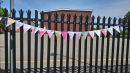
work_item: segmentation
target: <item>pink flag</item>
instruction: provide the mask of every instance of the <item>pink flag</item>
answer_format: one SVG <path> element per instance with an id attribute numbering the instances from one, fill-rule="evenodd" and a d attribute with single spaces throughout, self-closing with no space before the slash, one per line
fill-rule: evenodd
<path id="1" fill-rule="evenodd" d="M 61 31 L 64 41 L 66 37 L 68 32 L 62 32 Z"/>
<path id="2" fill-rule="evenodd" d="M 81 34 L 81 32 L 75 32 L 79 40 L 80 40 Z"/>
<path id="3" fill-rule="evenodd" d="M 49 36 L 50 39 L 51 37 L 54 32 L 54 30 L 47 30 L 47 32 Z"/>
<path id="4" fill-rule="evenodd" d="M 40 34 L 41 38 L 46 31 L 46 29 L 39 28 L 39 29 Z"/>
<path id="5" fill-rule="evenodd" d="M 105 29 L 101 29 L 101 30 L 105 37 L 106 37 L 107 30 Z"/>
<path id="6" fill-rule="evenodd" d="M 24 23 L 23 23 L 16 21 L 15 26 L 15 30 L 19 29 Z"/>
<path id="7" fill-rule="evenodd" d="M 89 33 L 93 40 L 94 36 L 94 31 L 89 31 Z"/>

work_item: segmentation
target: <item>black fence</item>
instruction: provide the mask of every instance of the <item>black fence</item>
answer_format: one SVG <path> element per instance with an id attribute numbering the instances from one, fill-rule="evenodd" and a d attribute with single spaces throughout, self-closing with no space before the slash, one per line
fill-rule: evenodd
<path id="1" fill-rule="evenodd" d="M 120 69 L 117 67 L 119 67 L 118 62 L 119 57 L 120 33 L 118 33 L 117 42 L 117 44 L 113 44 L 115 43 L 115 29 L 113 32 L 112 43 L 109 43 L 110 38 L 110 34 L 111 33 L 107 32 L 107 38 L 106 36 L 107 42 L 108 43 L 104 43 L 104 37 L 103 33 L 101 33 L 102 35 L 101 39 L 102 37 L 101 44 L 102 42 L 101 49 L 102 50 L 99 50 L 98 46 L 99 42 L 99 38 L 100 37 L 96 36 L 96 41 L 95 64 L 95 73 L 99 72 L 102 73 L 104 69 L 103 62 L 103 55 L 106 54 L 106 61 L 105 72 L 108 73 L 109 48 L 111 48 L 112 52 L 111 53 L 111 67 L 110 72 L 113 72 L 114 50 L 115 49 L 114 46 L 117 45 L 116 56 L 116 65 L 115 72 L 118 73 L 119 69 L 121 73 L 123 72 L 123 66 L 124 53 L 126 56 L 125 73 L 129 72 L 128 71 L 128 64 L 129 46 L 129 37 L 128 35 L 127 37 L 127 43 L 125 43 L 126 44 L 127 44 L 126 52 L 124 52 L 124 48 L 125 33 L 125 27 L 128 27 L 128 32 L 130 35 L 130 19 L 128 25 L 124 25 L 126 24 L 126 20 L 124 18 L 123 24 L 121 24 L 121 18 L 119 18 L 118 26 L 123 27 L 123 37 L 120 39 L 122 39 L 121 64 Z M 93 15 L 92 18 L 91 23 L 88 22 L 88 16 L 86 16 L 85 22 L 82 22 L 82 14 L 80 17 L 80 21 L 78 22 L 76 22 L 76 15 L 74 15 L 74 17 L 74 21 L 70 21 L 70 17 L 72 17 L 69 13 L 67 16 L 67 21 L 64 21 L 64 14 L 61 15 L 61 21 L 57 21 L 57 17 L 58 15 L 59 14 L 55 13 L 55 20 L 51 20 L 51 13 L 48 13 L 48 18 L 46 21 L 44 18 L 44 14 L 45 13 L 41 12 L 41 19 L 38 19 L 38 12 L 39 11 L 35 10 L 35 18 L 31 18 L 31 12 L 29 9 L 27 12 L 27 18 L 23 18 L 23 11 L 22 9 L 19 11 L 20 17 L 15 17 L 15 14 L 16 12 L 13 8 L 12 13 L 12 17 L 9 17 L 16 20 L 20 20 L 20 22 L 23 22 L 23 20 L 27 20 L 29 25 L 30 25 L 30 21 L 34 21 L 35 19 L 35 24 L 36 28 L 38 25 L 38 21 L 40 21 L 42 25 L 41 26 L 42 29 L 44 26 L 44 22 L 48 22 L 48 29 L 52 28 L 51 27 L 51 23 L 54 22 L 55 24 L 55 30 L 57 30 L 57 23 L 61 23 L 61 31 L 64 31 L 64 23 L 67 23 L 67 31 L 70 31 L 70 24 L 74 24 L 73 27 L 73 31 L 76 31 L 76 25 L 79 25 L 79 31 L 82 31 L 82 25 L 85 25 L 85 31 L 89 30 L 88 29 L 88 25 L 91 25 L 91 30 L 92 32 L 95 24 L 99 30 L 99 26 L 102 26 L 102 29 L 105 29 L 105 26 L 109 26 L 107 27 L 110 28 L 110 26 L 114 26 L 117 25 L 116 22 L 117 19 L 115 18 L 114 17 L 113 22 L 111 25 L 111 17 L 108 18 L 108 23 L 105 22 L 106 18 L 104 16 L 103 19 L 103 23 L 100 23 L 100 19 L 101 19 L 98 15 L 97 19 L 97 23 L 94 23 L 94 21 L 95 17 Z M 92 67 L 93 67 L 92 63 L 93 47 L 93 39 L 86 39 L 89 37 L 86 37 L 84 44 L 85 44 L 84 49 L 84 62 L 83 60 L 84 65 L 85 66 L 81 67 L 81 39 L 79 40 L 78 61 L 78 65 L 77 70 L 79 70 L 75 72 L 81 73 L 81 68 L 83 69 L 83 73 L 86 73 L 86 69 L 88 66 L 86 65 L 87 61 L 87 46 L 90 46 L 90 60 L 89 73 L 91 73 L 93 72 Z M 13 59 L 11 60 L 10 61 L 10 70 L 12 70 L 11 73 L 16 73 L 16 51 L 15 28 L 15 23 L 10 26 L 12 26 L 12 30 L 10 30 L 10 50 L 14 51 L 12 52 L 14 53 L 9 56 Z M 44 52 L 43 54 L 44 49 L 42 44 L 44 43 L 44 34 L 41 38 L 41 41 L 38 41 L 38 31 L 35 35 L 35 49 L 34 73 L 37 73 L 37 59 L 38 53 L 37 49 L 38 47 L 38 43 L 41 44 L 40 63 L 40 73 L 43 73 L 43 58 Z M 23 67 L 23 27 L 24 26 L 20 27 L 20 72 L 23 73 L 24 68 Z M 8 27 L 5 27 L 5 73 L 8 73 L 8 41 Z M 28 33 L 28 56 L 28 63 L 27 61 L 28 67 L 28 73 L 32 72 L 31 71 L 31 45 L 31 29 L 29 29 L 27 33 Z M 68 73 L 70 69 L 69 64 L 69 48 L 70 44 L 69 35 L 67 35 L 67 40 L 66 65 L 66 73 Z M 55 35 L 54 42 L 54 64 L 52 68 L 53 68 L 53 73 L 56 73 L 57 69 L 56 65 L 57 55 L 57 40 Z M 64 72 L 63 71 L 63 38 L 61 35 L 61 44 L 59 44 L 60 46 L 60 73 Z M 73 37 L 73 42 L 72 63 L 72 67 L 71 72 L 74 73 L 75 71 L 75 41 L 75 37 Z M 50 40 L 48 37 L 48 41 L 47 60 L 47 73 L 51 72 L 50 71 L 50 45 Z M 101 52 L 100 71 L 96 70 L 98 69 L 98 51 L 101 51 Z M 5 9 L 5 13 L 4 17 L 7 17 L 8 13 L 8 11 L 9 10 Z M 106 53 L 104 53 L 104 44 L 107 44 L 106 49 Z M 90 41 L 90 45 L 87 45 L 87 41 Z M 112 44 L 112 47 L 109 47 L 110 44 Z M 74 36 L 76 36 L 75 34 Z M 12 61 L 14 62 L 11 62 Z M 11 64 L 12 63 L 14 64 Z"/>

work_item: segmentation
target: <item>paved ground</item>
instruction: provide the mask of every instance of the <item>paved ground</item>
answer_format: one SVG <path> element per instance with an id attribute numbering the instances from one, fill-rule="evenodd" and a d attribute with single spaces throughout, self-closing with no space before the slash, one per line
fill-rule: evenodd
<path id="1" fill-rule="evenodd" d="M 0 63 L 1 61 L 0 65 L 0 69 L 1 67 L 3 70 L 4 66 L 4 56 L 5 58 L 4 52 L 5 54 L 4 49 L 4 34 L 0 34 Z M 18 62 L 20 61 L 20 33 L 17 32 L 16 35 L 16 54 L 17 68 L 21 67 L 20 66 Z M 24 40 L 23 38 L 24 44 L 24 61 L 25 61 L 29 60 L 27 58 L 28 48 L 26 47 L 28 47 L 27 43 L 28 45 L 27 41 L 28 37 L 27 38 L 27 33 L 24 34 Z M 31 61 L 32 61 L 34 61 L 34 54 L 35 48 L 34 50 L 35 45 L 34 47 L 35 41 L 35 36 L 31 35 Z M 51 41 L 51 47 L 50 56 L 50 60 L 54 60 L 54 36 L 52 36 Z M 45 40 L 44 43 L 44 60 L 46 61 L 47 59 L 47 37 L 48 39 L 47 35 L 45 35 L 44 40 Z M 87 49 L 87 59 L 89 60 L 90 58 L 90 37 L 88 37 L 87 46 L 88 44 Z M 82 36 L 81 42 L 82 40 L 81 44 L 82 42 L 81 49 L 81 58 L 83 61 L 84 57 L 84 39 Z M 60 37 L 57 42 L 58 42 L 57 44 L 57 61 L 58 59 L 59 61 L 60 59 Z M 77 36 L 76 39 L 76 43 L 75 41 L 76 46 L 75 51 L 75 57 L 77 61 L 78 58 L 78 44 L 79 42 Z M 96 36 L 93 41 L 93 53 L 92 58 L 95 59 L 96 45 Z M 73 52 L 72 48 L 73 44 L 73 40 L 70 39 L 70 46 L 69 50 L 70 48 L 69 55 L 70 53 L 69 58 L 71 61 L 72 59 L 72 52 Z M 40 40 L 40 35 L 38 35 L 38 60 L 39 62 L 40 61 L 40 46 L 41 44 L 40 45 L 41 38 Z M 66 58 L 66 47 L 67 43 L 66 41 L 68 40 L 64 40 L 63 53 L 63 59 L 65 60 Z M 101 39 L 103 38 L 99 38 L 99 44 L 98 59 L 101 59 Z M 107 44 L 107 40 L 105 37 L 104 48 L 104 52 L 103 59 L 106 59 L 106 50 Z M 111 59 L 112 44 L 112 40 L 110 37 L 109 54 L 109 59 Z M 117 51 L 116 53 L 117 47 L 117 39 L 115 39 L 115 44 L 114 55 L 114 59 L 116 59 L 116 55 Z M 124 59 L 126 59 L 126 47 L 127 43 L 126 45 L 127 40 L 125 38 L 125 43 L 123 45 L 125 46 L 124 51 Z M 120 46 L 119 55 L 119 59 L 121 59 L 121 53 L 122 43 L 122 39 L 120 39 Z M 26 70 L 27 67 L 27 62 L 24 62 L 24 66 Z M 45 69 L 46 67 L 46 63 L 45 61 L 44 63 Z M 130 58 L 130 49 L 129 51 L 129 60 Z M 57 68 L 59 64 L 59 62 L 58 61 L 57 62 Z M 9 54 L 10 50 L 8 53 L 8 54 L 10 58 L 10 52 Z M 52 63 L 51 65 L 53 66 L 53 61 L 50 63 Z M 95 64 L 94 60 L 93 62 L 93 66 Z M 30 66 L 35 66 L 33 65 L 34 63 L 32 62 L 32 65 Z M 70 60 L 70 66 L 72 65 Z M 81 68 L 83 65 L 84 64 L 81 64 Z M 8 43 L 9 45 L 10 47 L 10 42 Z M 130 59 L 129 61 L 129 66 L 130 64 Z M 89 65 L 89 61 L 86 62 L 88 62 L 88 66 Z M 100 65 L 100 60 L 98 64 Z M 123 64 L 125 65 L 125 60 Z M 38 67 L 39 67 L 39 63 L 38 61 Z M 105 66 L 105 62 L 104 60 L 104 64 Z M 9 32 L 8 35 L 10 35 Z M 9 36 L 8 40 L 10 38 Z M 78 65 L 78 63 L 75 64 Z M 114 63 L 115 65 L 115 60 Z M 65 63 L 67 62 L 63 62 Z"/>

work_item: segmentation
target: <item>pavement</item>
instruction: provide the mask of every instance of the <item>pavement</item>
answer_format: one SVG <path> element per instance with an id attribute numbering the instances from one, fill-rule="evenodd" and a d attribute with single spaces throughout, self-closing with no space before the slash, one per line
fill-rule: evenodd
<path id="1" fill-rule="evenodd" d="M 5 52 L 4 47 L 5 47 L 4 42 L 4 34 L 0 34 L 0 68 L 2 72 L 2 70 L 4 71 Z M 28 56 L 27 58 L 28 50 L 28 34 L 26 33 L 24 33 L 24 37 L 23 41 L 24 46 L 23 50 L 24 50 L 23 54 L 24 64 L 24 69 L 26 73 L 27 70 L 27 66 Z M 17 62 L 16 66 L 18 72 L 20 68 L 20 33 L 18 32 L 16 32 L 16 64 Z M 34 65 L 35 43 L 35 36 L 31 34 L 31 63 L 32 73 L 33 71 Z M 44 67 L 44 71 L 46 71 L 47 54 L 48 35 L 46 33 L 44 36 L 44 57 L 43 55 L 44 61 L 43 65 Z M 53 67 L 54 53 L 54 34 L 51 38 L 51 42 L 50 55 L 50 71 L 53 71 Z M 69 52 L 69 62 L 70 68 L 69 68 L 71 72 L 72 61 L 73 45 L 73 39 L 70 39 L 69 45 L 70 43 Z M 57 71 L 59 70 L 60 62 L 60 40 L 61 42 L 60 37 L 57 41 Z M 90 38 L 92 37 L 87 37 L 88 41 L 87 39 L 87 64 L 88 68 L 87 68 L 89 71 L 88 67 L 89 69 L 90 61 Z M 64 65 L 63 70 L 66 66 L 66 60 L 67 38 L 66 38 L 63 43 L 64 44 L 63 47 L 63 67 Z M 84 65 L 83 61 L 84 59 L 84 39 L 82 36 L 81 41 L 81 69 L 83 69 Z M 38 62 L 37 68 L 38 66 L 38 72 L 40 69 L 39 70 L 40 66 L 40 51 L 41 39 L 39 33 L 38 35 L 38 46 L 37 50 L 38 50 L 37 56 L 38 54 L 38 59 L 37 64 Z M 96 37 L 94 37 L 93 44 L 93 52 L 92 56 L 93 62 L 92 61 L 93 67 L 94 68 L 95 68 L 95 64 L 96 48 Z M 99 68 L 100 66 L 101 54 L 101 50 L 102 42 L 101 44 L 102 38 L 99 38 L 98 47 L 98 60 L 99 58 L 98 62 Z M 107 45 L 107 38 L 105 38 L 104 41 L 104 51 L 103 60 L 104 58 L 103 64 L 105 68 L 106 60 L 106 55 L 107 49 L 106 51 Z M 76 36 L 75 47 L 75 60 L 78 60 L 78 49 L 79 41 L 77 37 Z M 114 61 L 113 62 L 114 66 L 116 65 L 116 61 L 115 60 L 116 60 L 117 48 L 117 38 L 115 38 L 114 53 Z M 111 66 L 111 62 L 112 46 L 112 38 L 110 38 L 109 53 L 109 61 L 110 59 L 109 64 L 110 62 L 109 67 Z M 124 51 L 123 64 L 125 67 L 126 51 L 127 39 L 125 39 L 125 43 L 123 43 L 124 47 Z M 119 67 L 121 63 L 120 62 L 121 58 L 122 46 L 122 38 L 120 38 L 120 42 L 119 57 Z M 8 55 L 9 57 L 8 58 L 10 62 L 10 40 L 8 42 L 9 49 L 8 47 L 9 50 Z M 128 62 L 130 66 L 130 50 L 129 51 L 129 60 Z M 76 69 L 78 65 L 78 61 L 76 61 L 75 64 L 76 65 L 75 68 Z M 9 32 L 8 35 L 8 39 L 10 39 L 10 34 Z M 128 68 L 129 70 L 130 68 L 130 67 Z M 77 71 L 79 70 L 74 70 Z M 128 48 L 130 49 L 130 47 Z"/>

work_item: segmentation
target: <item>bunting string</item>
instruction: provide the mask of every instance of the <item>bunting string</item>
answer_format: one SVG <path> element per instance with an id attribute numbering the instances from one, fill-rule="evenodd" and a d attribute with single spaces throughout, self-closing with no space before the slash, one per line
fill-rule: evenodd
<path id="1" fill-rule="evenodd" d="M 114 29 L 120 33 L 120 30 L 119 25 L 109 28 L 105 29 L 91 31 L 87 31 L 77 32 L 67 31 L 69 32 L 64 32 L 52 30 L 45 29 L 37 27 L 22 23 L 22 22 L 17 21 L 10 18 L 9 17 L 6 25 L 6 27 L 7 27 L 14 23 L 15 23 L 15 30 L 18 30 L 21 26 L 25 27 L 23 29 L 25 34 L 30 28 L 32 31 L 33 36 L 35 33 L 39 31 L 40 35 L 41 38 L 45 33 L 46 32 L 47 32 L 50 39 L 53 34 L 54 33 L 55 33 L 57 40 L 60 36 L 60 34 L 61 36 L 62 34 L 64 41 L 68 33 L 71 39 L 72 39 L 74 35 L 75 33 L 79 40 L 80 40 L 82 34 L 85 40 L 87 36 L 89 33 L 93 40 L 95 32 L 96 34 L 96 35 L 100 37 L 101 31 L 103 33 L 106 38 L 107 30 L 112 36 L 113 34 L 113 29 Z M 0 17 L 0 21 L 2 18 L 3 17 Z"/>

